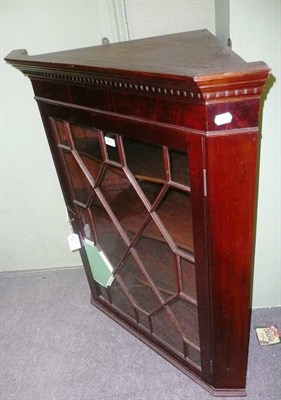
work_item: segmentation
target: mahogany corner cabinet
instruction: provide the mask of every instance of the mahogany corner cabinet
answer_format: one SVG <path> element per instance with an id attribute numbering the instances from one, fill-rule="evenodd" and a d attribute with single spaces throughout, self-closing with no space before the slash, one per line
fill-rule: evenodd
<path id="1" fill-rule="evenodd" d="M 260 95 L 270 70 L 263 62 L 246 62 L 206 30 L 188 32 L 119 43 L 85 48 L 34 56 L 29 56 L 25 50 L 14 50 L 5 59 L 30 78 L 41 115 L 74 232 L 80 237 L 80 250 L 92 295 L 92 303 L 214 395 L 219 396 L 245 396 L 249 335 L 257 163 L 259 140 L 258 124 Z"/>

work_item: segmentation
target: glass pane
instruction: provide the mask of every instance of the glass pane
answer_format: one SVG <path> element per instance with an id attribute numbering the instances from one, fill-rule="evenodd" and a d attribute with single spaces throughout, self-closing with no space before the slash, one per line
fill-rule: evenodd
<path id="1" fill-rule="evenodd" d="M 153 220 L 150 220 L 149 224 L 146 227 L 134 247 L 143 263 L 145 270 L 153 281 L 162 296 L 163 300 L 165 300 L 177 293 L 178 284 L 176 262 L 175 256 L 166 242 Z"/>
<path id="2" fill-rule="evenodd" d="M 196 349 L 195 349 L 191 346 L 185 343 L 186 349 L 186 356 L 187 360 L 189 359 L 199 366 L 201 366 L 201 356 L 200 352 Z"/>
<path id="3" fill-rule="evenodd" d="M 126 295 L 125 294 L 122 288 L 119 283 L 115 280 L 114 281 L 109 289 L 111 296 L 112 304 L 113 304 L 122 311 L 126 314 L 135 319 L 136 318 L 136 314 L 133 306 Z"/>
<path id="4" fill-rule="evenodd" d="M 100 297 L 102 297 L 108 301 L 109 301 L 108 290 L 108 289 L 101 285 L 97 282 L 94 283 L 99 287 L 100 295 Z"/>
<path id="5" fill-rule="evenodd" d="M 96 196 L 92 202 L 91 209 L 94 224 L 97 236 L 97 243 L 101 248 L 114 268 L 118 266 L 122 258 L 125 254 L 127 250 L 127 246 L 118 232 L 115 226 L 100 201 Z"/>
<path id="6" fill-rule="evenodd" d="M 170 157 L 171 175 L 171 179 L 175 182 L 183 184 L 187 186 L 191 185 L 190 184 L 189 174 L 188 163 L 187 154 L 184 152 L 179 151 L 171 149 L 169 151 Z"/>
<path id="7" fill-rule="evenodd" d="M 92 157 L 97 161 L 101 162 L 103 160 L 101 151 L 101 147 L 100 142 L 101 132 L 97 130 L 85 128 L 80 126 L 71 125 L 72 136 L 74 142 L 75 148 L 79 153 L 83 153 L 88 155 Z"/>
<path id="8" fill-rule="evenodd" d="M 109 160 L 114 161 L 118 163 L 120 163 L 120 160 L 118 150 L 118 143 L 116 138 L 117 136 L 116 134 L 109 132 L 104 132 L 104 139 L 105 141 L 108 158 Z"/>
<path id="9" fill-rule="evenodd" d="M 73 191 L 74 199 L 85 204 L 87 204 L 93 189 L 90 183 L 83 172 L 75 159 L 71 153 L 64 152 L 64 157 L 70 181 Z"/>
<path id="10" fill-rule="evenodd" d="M 197 307 L 194 305 L 184 300 L 180 299 L 173 303 L 170 307 L 178 322 L 185 338 L 193 343 L 199 347 L 199 335 L 198 316 Z"/>
<path id="11" fill-rule="evenodd" d="M 157 209 L 157 213 L 177 246 L 182 249 L 193 251 L 193 243 L 192 220 L 190 197 L 188 193 L 183 191 L 172 188 L 170 188 L 165 195 Z"/>
<path id="12" fill-rule="evenodd" d="M 89 214 L 89 210 L 81 207 L 77 207 L 80 220 L 82 226 L 81 226 L 84 237 L 91 241 L 95 243 L 95 241 L 91 223 L 91 219 Z"/>
<path id="13" fill-rule="evenodd" d="M 93 185 L 97 180 L 101 169 L 102 163 L 94 159 L 87 156 L 83 155 L 80 154 L 80 157 L 90 174 L 93 178 Z"/>
<path id="14" fill-rule="evenodd" d="M 135 301 L 138 306 L 146 312 L 150 312 L 156 309 L 160 304 L 155 294 L 148 281 L 134 260 L 132 256 L 128 256 L 120 269 L 118 273 L 122 279 L 129 290 Z"/>
<path id="15" fill-rule="evenodd" d="M 118 220 L 126 232 L 129 238 L 133 238 L 135 234 L 140 228 L 148 212 L 128 179 L 122 169 L 108 166 L 104 176 L 100 185 L 103 194 Z"/>
<path id="16" fill-rule="evenodd" d="M 143 313 L 138 310 L 138 323 L 144 327 L 148 330 L 151 331 L 151 325 L 150 327 L 149 317 Z"/>
<path id="17" fill-rule="evenodd" d="M 182 336 L 176 328 L 175 324 L 166 310 L 165 306 L 162 310 L 155 315 L 152 316 L 153 333 L 161 339 L 173 347 L 178 351 L 184 355 L 184 345 Z"/>
<path id="18" fill-rule="evenodd" d="M 153 205 L 158 196 L 160 192 L 163 187 L 163 185 L 159 183 L 153 182 L 146 180 L 142 179 L 138 179 L 138 183 L 144 193 L 151 205 Z"/>
<path id="19" fill-rule="evenodd" d="M 183 258 L 181 258 L 181 264 L 182 284 L 182 290 L 186 295 L 195 299 L 197 298 L 196 287 L 195 267 L 193 263 Z"/>
<path id="20" fill-rule="evenodd" d="M 165 172 L 162 153 L 162 147 L 160 146 L 147 143 L 140 142 L 132 139 L 124 138 L 123 142 L 128 166 L 134 175 L 140 179 L 150 177 L 159 178 L 162 182 L 165 178 Z"/>
<path id="21" fill-rule="evenodd" d="M 66 126 L 63 121 L 57 120 L 53 120 L 56 126 L 57 130 L 57 139 L 59 144 L 66 146 L 70 148 L 71 146 L 71 144 L 69 136 L 67 131 Z"/>

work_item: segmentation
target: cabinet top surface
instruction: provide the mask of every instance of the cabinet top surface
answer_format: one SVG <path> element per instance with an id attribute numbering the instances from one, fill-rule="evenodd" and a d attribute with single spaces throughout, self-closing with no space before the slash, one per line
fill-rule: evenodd
<path id="1" fill-rule="evenodd" d="M 194 79 L 206 76 L 215 75 L 242 74 L 254 72 L 258 70 L 268 70 L 267 66 L 262 62 L 247 63 L 228 47 L 224 45 L 206 29 L 196 31 L 173 34 L 150 38 L 84 48 L 32 56 L 28 55 L 26 51 L 20 50 L 12 51 L 5 60 L 14 65 L 21 64 L 33 66 L 55 68 L 92 71 L 115 70 L 129 71 L 133 73 L 138 73 L 187 77 Z"/>

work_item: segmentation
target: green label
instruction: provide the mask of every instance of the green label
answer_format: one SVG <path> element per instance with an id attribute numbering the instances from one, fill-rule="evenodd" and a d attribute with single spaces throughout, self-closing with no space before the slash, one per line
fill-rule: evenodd
<path id="1" fill-rule="evenodd" d="M 93 277 L 93 279 L 103 286 L 106 287 L 111 286 L 114 279 L 113 269 L 109 261 L 103 252 L 98 250 L 94 243 L 84 238 L 83 242 L 90 266 Z"/>

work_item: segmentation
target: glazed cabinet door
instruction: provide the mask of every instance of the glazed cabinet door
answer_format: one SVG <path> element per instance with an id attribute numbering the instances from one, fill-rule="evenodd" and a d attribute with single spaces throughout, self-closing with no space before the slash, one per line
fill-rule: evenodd
<path id="1" fill-rule="evenodd" d="M 87 259 L 89 283 L 92 289 L 93 301 L 102 305 L 135 330 L 139 336 L 160 349 L 161 354 L 183 368 L 188 368 L 195 374 L 209 379 L 210 371 L 208 307 L 208 287 L 204 249 L 204 203 L 202 143 L 201 138 L 186 134 L 186 147 L 166 145 L 165 136 L 158 142 L 149 139 L 144 141 L 126 127 L 125 133 L 119 129 L 104 129 L 101 120 L 97 125 L 90 115 L 82 122 L 80 117 L 75 119 L 66 113 L 46 111 L 41 107 L 42 116 L 70 212 L 83 246 L 82 255 Z"/>

